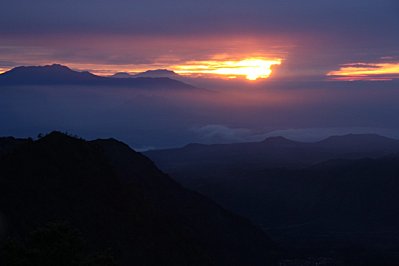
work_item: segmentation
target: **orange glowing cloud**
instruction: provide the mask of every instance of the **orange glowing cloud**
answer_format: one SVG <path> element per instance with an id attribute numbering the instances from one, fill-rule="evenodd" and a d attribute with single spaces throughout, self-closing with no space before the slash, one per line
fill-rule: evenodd
<path id="1" fill-rule="evenodd" d="M 97 75 L 106 76 L 112 75 L 117 72 L 127 72 L 133 74 L 153 69 L 168 69 L 185 76 L 201 76 L 225 78 L 244 78 L 253 79 L 266 78 L 271 74 L 273 66 L 281 64 L 282 59 L 286 59 L 291 50 L 295 47 L 289 38 L 277 36 L 249 35 L 245 36 L 232 34 L 220 36 L 213 35 L 180 37 L 176 36 L 129 36 L 116 34 L 112 36 L 100 34 L 83 35 L 79 34 L 51 34 L 38 38 L 34 35 L 26 35 L 16 38 L 2 38 L 2 47 L 11 47 L 10 51 L 1 55 L 2 62 L 12 62 L 12 66 L 29 65 L 49 65 L 55 63 L 62 64 L 79 71 L 89 71 Z M 11 67 L 0 64 L 0 71 L 4 72 L 10 69 Z"/>
<path id="2" fill-rule="evenodd" d="M 120 64 L 116 65 L 108 64 L 102 65 L 104 64 L 76 63 L 68 63 L 67 61 L 66 65 L 75 70 L 80 71 L 88 71 L 96 75 L 103 76 L 110 76 L 118 72 L 125 72 L 131 74 L 136 74 L 151 69 L 165 68 L 165 65 L 153 64 L 142 64 L 138 65 L 126 64 Z M 50 62 L 46 64 L 51 64 Z"/>
<path id="3" fill-rule="evenodd" d="M 181 62 L 181 63 L 177 65 L 169 64 L 165 62 L 159 63 L 135 65 L 106 65 L 69 63 L 67 65 L 74 69 L 81 70 L 87 70 L 95 74 L 105 76 L 111 75 L 117 72 L 127 72 L 133 74 L 142 72 L 153 69 L 167 69 L 172 70 L 180 75 L 196 77 L 200 76 L 202 77 L 233 78 L 237 78 L 241 77 L 250 80 L 264 79 L 269 77 L 272 73 L 272 67 L 281 64 L 282 59 L 269 59 L 261 57 L 250 57 L 242 59 L 232 60 L 225 60 L 225 57 L 214 56 L 212 60 L 194 61 Z"/>
<path id="4" fill-rule="evenodd" d="M 130 65 L 106 65 L 84 64 L 67 64 L 74 69 L 88 70 L 97 75 L 111 75 L 117 72 L 140 73 L 152 69 L 169 69 L 181 75 L 198 77 L 199 76 L 225 78 L 237 78 L 242 77 L 251 80 L 263 79 L 267 78 L 271 75 L 273 66 L 281 64 L 282 59 L 269 59 L 258 57 L 251 57 L 238 60 L 223 60 L 225 59 L 214 57 L 217 59 L 198 61 L 193 61 L 181 62 L 180 64 L 176 65 L 164 63 L 144 64 L 134 66 Z"/>
<path id="5" fill-rule="evenodd" d="M 354 64 L 349 64 L 343 65 L 340 69 L 336 71 L 331 71 L 326 75 L 330 77 L 334 80 L 352 81 L 359 80 L 390 80 L 394 79 L 399 78 L 399 63 L 377 63 L 373 64 L 367 63 L 358 63 Z"/>
<path id="6" fill-rule="evenodd" d="M 0 67 L 0 74 L 1 74 L 8 71 L 9 69 L 10 71 L 10 68 L 6 68 Z"/>
<path id="7" fill-rule="evenodd" d="M 109 64 L 105 65 L 99 64 L 65 62 L 65 65 L 75 70 L 82 71 L 89 71 L 94 74 L 102 76 L 109 76 L 118 72 L 126 72 L 131 74 L 135 74 L 153 69 L 169 69 L 181 75 L 195 77 L 207 77 L 228 78 L 228 79 L 241 77 L 250 80 L 264 79 L 269 77 L 271 75 L 273 66 L 281 64 L 282 59 L 276 59 L 254 58 L 250 57 L 239 60 L 230 60 L 226 61 L 222 60 L 215 60 L 193 61 L 183 62 L 178 65 L 163 63 L 141 64 L 137 65 L 125 64 L 113 65 Z M 11 68 L 0 68 L 0 74 L 9 70 Z M 55 63 L 50 61 L 41 63 L 41 65 L 47 65 Z"/>
<path id="8" fill-rule="evenodd" d="M 258 57 L 251 57 L 238 60 L 229 60 L 225 61 L 221 60 L 195 61 L 191 61 L 181 65 L 171 67 L 176 73 L 184 75 L 195 75 L 216 76 L 230 78 L 244 77 L 249 80 L 256 80 L 260 78 L 267 78 L 271 75 L 272 71 L 272 66 L 281 64 L 282 59 L 270 59 Z"/>

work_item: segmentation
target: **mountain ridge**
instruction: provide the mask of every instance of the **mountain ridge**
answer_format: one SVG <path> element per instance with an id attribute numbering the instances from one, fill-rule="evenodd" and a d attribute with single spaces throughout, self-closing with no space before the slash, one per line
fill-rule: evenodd
<path id="1" fill-rule="evenodd" d="M 162 77 L 175 78 L 175 79 L 180 77 L 180 75 L 171 70 L 165 69 L 155 69 L 153 70 L 149 70 L 133 75 L 133 77 Z"/>
<path id="2" fill-rule="evenodd" d="M 54 65 L 36 66 L 24 66 L 16 67 L 4 73 L 0 74 L 0 86 L 39 85 L 71 85 L 94 86 L 121 86 L 130 87 L 153 88 L 158 88 L 181 89 L 192 90 L 197 88 L 184 82 L 169 78 L 170 77 L 143 77 L 121 78 L 115 78 L 98 76 L 86 71 L 81 72 L 72 70 L 69 67 L 58 64 L 52 64 Z"/>
<path id="3" fill-rule="evenodd" d="M 399 220 L 398 208 L 399 172 L 399 141 L 372 134 L 350 134 L 342 136 L 334 136 L 318 142 L 310 143 L 295 142 L 291 145 L 286 145 L 286 139 L 275 138 L 268 141 L 249 144 L 236 144 L 201 146 L 189 146 L 183 149 L 149 152 L 145 153 L 164 171 L 168 173 L 185 186 L 211 198 L 223 206 L 253 220 L 258 224 L 274 239 L 285 247 L 294 249 L 305 258 L 318 255 L 338 262 L 324 265 L 399 265 L 398 247 L 399 243 L 397 235 Z M 310 264 L 293 263 L 288 265 L 314 265 Z"/>
<path id="4" fill-rule="evenodd" d="M 53 132 L 37 140 L 18 145 L 5 154 L 0 156 L 0 211 L 2 220 L 9 226 L 1 228 L 0 243 L 7 237 L 18 238 L 49 222 L 60 221 L 67 221 L 79 230 L 94 250 L 112 248 L 121 265 L 255 265 L 262 265 L 273 260 L 271 254 L 275 248 L 274 243 L 267 238 L 262 231 L 245 219 L 235 215 L 195 192 L 185 189 L 158 169 L 149 159 L 131 149 L 125 144 L 114 139 L 87 141 L 66 135 L 59 132 Z"/>
<path id="5" fill-rule="evenodd" d="M 154 160 L 164 170 L 169 171 L 167 164 L 174 162 L 180 165 L 189 162 L 197 165 L 215 162 L 222 160 L 225 163 L 230 162 L 231 164 L 240 163 L 240 165 L 248 165 L 248 167 L 264 165 L 264 167 L 293 166 L 300 167 L 304 165 L 309 165 L 335 158 L 343 158 L 376 157 L 386 155 L 392 153 L 399 152 L 399 140 L 389 138 L 373 134 L 350 134 L 339 136 L 332 136 L 320 141 L 314 142 L 304 142 L 294 141 L 281 136 L 277 137 L 269 137 L 262 141 L 226 144 L 189 144 L 181 148 L 154 150 L 145 151 L 145 154 Z"/>

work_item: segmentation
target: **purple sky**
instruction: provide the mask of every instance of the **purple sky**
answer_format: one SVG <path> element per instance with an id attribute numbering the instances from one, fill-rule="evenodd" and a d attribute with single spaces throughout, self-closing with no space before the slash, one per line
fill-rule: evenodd
<path id="1" fill-rule="evenodd" d="M 0 11 L 0 71 L 19 65 L 44 64 L 56 62 L 69 65 L 75 68 L 107 73 L 119 70 L 141 70 L 149 68 L 163 67 L 192 60 L 206 60 L 216 55 L 225 54 L 233 58 L 248 55 L 282 56 L 285 60 L 279 71 L 279 76 L 322 76 L 330 71 L 337 70 L 343 64 L 354 63 L 399 62 L 399 2 L 394 0 L 343 0 L 331 1 L 309 0 L 302 1 L 292 0 L 270 1 L 265 0 L 193 1 L 164 1 L 158 0 L 136 1 L 118 0 L 114 1 L 96 0 L 76 1 L 76 0 L 64 1 L 40 0 L 36 1 L 18 0 L 3 2 Z"/>
<path id="2" fill-rule="evenodd" d="M 212 59 L 240 60 L 249 57 L 282 58 L 282 65 L 274 67 L 270 79 L 251 84 L 242 80 L 195 80 L 195 84 L 206 88 L 210 86 L 219 91 L 217 95 L 159 95 L 114 88 L 1 88 L 0 93 L 0 135 L 31 136 L 57 129 L 71 132 L 87 138 L 116 137 L 137 148 L 180 146 L 192 142 L 223 142 L 259 140 L 269 135 L 278 134 L 305 140 L 315 139 L 333 134 L 356 133 L 377 133 L 399 138 L 399 104 L 399 0 L 280 0 L 276 1 L 260 0 L 204 0 L 200 1 L 182 0 L 153 0 L 139 1 L 117 0 L 63 0 L 3 0 L 0 9 L 0 72 L 22 65 L 64 64 L 79 70 L 86 70 L 105 75 L 120 71 L 138 71 L 186 64 L 193 61 L 203 62 Z M 342 82 L 329 80 L 328 73 L 339 70 L 346 66 L 367 72 L 373 69 L 387 70 L 386 75 L 370 76 L 376 79 L 393 78 L 391 81 Z"/>

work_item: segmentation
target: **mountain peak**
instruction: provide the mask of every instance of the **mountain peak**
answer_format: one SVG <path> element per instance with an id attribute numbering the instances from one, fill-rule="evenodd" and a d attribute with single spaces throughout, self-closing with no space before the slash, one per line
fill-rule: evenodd
<path id="1" fill-rule="evenodd" d="M 71 70 L 70 68 L 64 65 L 59 64 L 55 63 L 56 64 L 48 65 L 43 66 L 43 68 L 49 68 L 56 69 Z"/>
<path id="2" fill-rule="evenodd" d="M 14 68 L 9 71 L 4 73 L 4 74 L 8 73 L 17 72 L 36 71 L 70 71 L 74 72 L 73 70 L 66 66 L 59 64 L 51 64 L 53 65 L 35 66 L 19 66 Z"/>
<path id="3" fill-rule="evenodd" d="M 130 78 L 134 77 L 130 74 L 126 72 L 118 72 L 114 74 L 110 77 L 115 78 Z"/>
<path id="4" fill-rule="evenodd" d="M 58 131 L 53 131 L 40 138 L 42 140 L 60 139 L 63 140 L 63 139 L 67 139 L 76 138 L 69 135 L 69 134 Z"/>
<path id="5" fill-rule="evenodd" d="M 263 139 L 262 143 L 267 144 L 281 145 L 282 144 L 295 144 L 296 142 L 292 140 L 286 138 L 282 136 L 273 136 L 271 137 L 267 137 L 264 141 Z"/>
<path id="6" fill-rule="evenodd" d="M 175 78 L 179 77 L 179 75 L 173 71 L 166 69 L 156 69 L 154 70 L 148 70 L 146 71 L 135 75 L 135 77 L 146 77 L 157 78 L 162 77 Z"/>
<path id="7" fill-rule="evenodd" d="M 51 64 L 53 65 L 35 66 L 24 66 L 16 67 L 0 75 L 0 80 L 2 85 L 36 85 L 57 84 L 61 84 L 85 82 L 93 80 L 100 77 L 94 75 L 89 72 L 80 72 L 73 70 L 66 66 L 58 64 Z"/>

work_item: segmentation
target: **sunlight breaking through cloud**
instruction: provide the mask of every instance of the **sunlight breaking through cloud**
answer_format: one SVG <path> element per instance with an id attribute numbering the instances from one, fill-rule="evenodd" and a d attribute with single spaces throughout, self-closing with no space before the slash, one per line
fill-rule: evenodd
<path id="1" fill-rule="evenodd" d="M 394 79 L 399 78 L 399 63 L 356 63 L 352 64 L 345 64 L 338 70 L 330 72 L 326 75 L 330 77 L 334 80 L 350 81 L 361 80 L 370 80 L 368 81 L 377 80 L 390 80 Z"/>
<path id="2" fill-rule="evenodd" d="M 260 78 L 267 78 L 271 75 L 273 66 L 282 64 L 282 59 L 251 58 L 250 58 L 244 58 L 246 59 L 239 60 L 217 61 L 219 60 L 199 61 L 192 61 L 185 64 L 173 67 L 172 69 L 177 73 L 185 75 L 215 76 L 230 78 L 244 77 L 249 80 L 256 80 Z"/>

